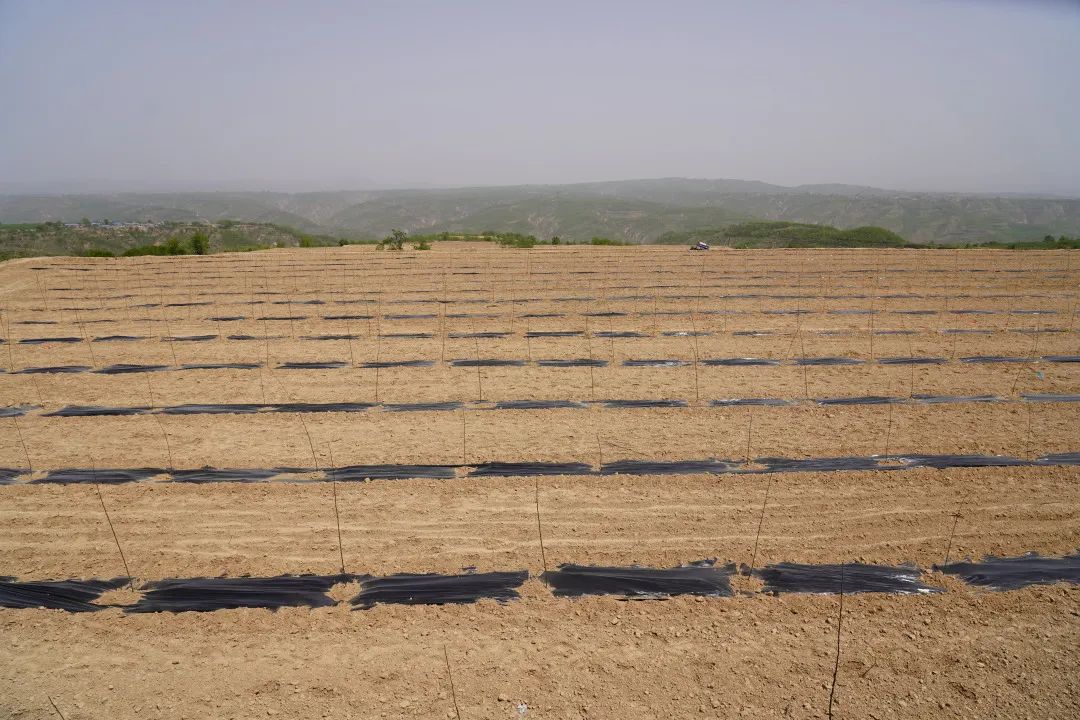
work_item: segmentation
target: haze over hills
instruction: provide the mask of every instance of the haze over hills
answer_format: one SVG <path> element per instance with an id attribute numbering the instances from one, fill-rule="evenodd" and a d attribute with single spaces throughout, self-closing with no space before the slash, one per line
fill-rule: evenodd
<path id="1" fill-rule="evenodd" d="M 820 223 L 846 228 L 875 224 L 898 233 L 909 241 L 948 243 L 1037 240 L 1046 235 L 1080 235 L 1080 198 L 909 192 L 836 184 L 787 187 L 757 181 L 667 178 L 552 185 L 290 193 L 268 192 L 208 192 L 53 195 L 0 195 L 0 223 L 95 220 L 136 221 L 232 219 L 283 224 L 306 231 L 355 237 L 382 237 L 392 228 L 421 232 L 498 230 L 583 241 L 596 236 L 635 242 L 653 242 L 666 232 L 715 228 L 750 219 Z"/>

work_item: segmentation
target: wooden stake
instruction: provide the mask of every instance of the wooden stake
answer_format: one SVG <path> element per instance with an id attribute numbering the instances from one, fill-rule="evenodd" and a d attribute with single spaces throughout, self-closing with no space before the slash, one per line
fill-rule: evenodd
<path id="1" fill-rule="evenodd" d="M 33 473 L 33 468 L 28 451 L 27 447 L 25 442 L 16 416 L 12 414 L 11 418 L 15 426 L 18 437 L 26 458 L 29 470 Z"/>
<path id="2" fill-rule="evenodd" d="M 545 573 L 547 572 L 546 557 L 546 552 L 542 532 L 542 528 L 540 514 L 539 498 L 538 477 L 534 476 L 534 494 L 538 534 L 542 557 L 542 565 Z"/>
<path id="3" fill-rule="evenodd" d="M 337 475 L 336 465 L 333 458 L 332 449 L 332 445 L 328 442 L 327 447 L 330 459 L 333 497 L 333 502 L 335 514 L 341 571 L 342 576 L 346 574 L 345 563 L 343 555 L 343 550 L 341 529 L 340 516 L 338 504 L 338 498 L 336 489 Z"/>
<path id="4" fill-rule="evenodd" d="M 118 537 L 105 504 L 99 485 L 95 482 L 94 487 L 119 553 L 129 581 L 129 588 L 134 592 L 133 579 L 123 552 L 119 542 Z M 96 469 L 92 460 L 91 463 L 91 473 L 96 478 Z"/>
<path id="5" fill-rule="evenodd" d="M 833 718 L 833 707 L 839 666 L 840 662 L 841 642 L 841 629 L 843 613 L 844 589 L 846 563 L 841 565 L 839 604 L 836 641 L 836 655 L 829 698 L 827 715 L 830 720 Z"/>
<path id="6" fill-rule="evenodd" d="M 448 651 L 444 643 L 444 658 L 448 677 L 450 685 L 452 698 L 454 706 L 456 720 L 461 720 L 460 712 L 457 701 L 455 689 L 448 657 Z"/>

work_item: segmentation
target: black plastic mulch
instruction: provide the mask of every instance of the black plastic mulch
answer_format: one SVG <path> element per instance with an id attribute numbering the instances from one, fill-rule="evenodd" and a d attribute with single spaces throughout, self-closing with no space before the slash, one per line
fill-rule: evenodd
<path id="1" fill-rule="evenodd" d="M 585 475 L 594 473 L 592 468 L 589 464 L 572 462 L 560 463 L 528 462 L 494 462 L 478 465 L 468 473 L 469 477 L 502 477 L 548 475 Z"/>
<path id="2" fill-rule="evenodd" d="M 672 399 L 643 399 L 639 400 L 631 399 L 610 399 L 597 402 L 605 408 L 628 409 L 636 409 L 659 408 L 665 407 L 676 408 L 687 407 L 688 403 L 684 400 Z"/>
<path id="3" fill-rule="evenodd" d="M 548 338 L 571 337 L 583 336 L 583 331 L 533 331 L 525 333 L 525 337 L 530 338 Z"/>
<path id="4" fill-rule="evenodd" d="M 971 455 L 954 455 L 950 454 L 930 455 L 913 454 L 890 456 L 890 459 L 906 462 L 908 467 L 926 467 L 938 469 L 961 467 L 995 467 L 1018 466 L 1031 466 L 1032 462 L 1024 459 L 1005 456 Z"/>
<path id="5" fill-rule="evenodd" d="M 0 407 L 0 418 L 15 417 L 21 417 L 36 406 L 23 405 L 19 406 Z"/>
<path id="6" fill-rule="evenodd" d="M 536 364 L 541 367 L 569 368 L 574 367 L 607 367 L 608 361 L 599 359 L 580 358 L 578 359 L 541 359 L 536 361 Z"/>
<path id="7" fill-rule="evenodd" d="M 628 367 L 679 367 L 691 364 L 690 361 L 679 359 L 628 359 L 623 361 L 623 366 Z"/>
<path id="8" fill-rule="evenodd" d="M 19 344 L 25 344 L 34 345 L 52 343 L 74 343 L 83 342 L 83 339 L 78 337 L 47 337 L 45 338 L 29 338 L 18 340 Z"/>
<path id="9" fill-rule="evenodd" d="M 168 366 L 162 365 L 126 364 L 116 364 L 94 371 L 96 374 L 127 374 L 134 373 L 155 372 L 167 370 Z"/>
<path id="10" fill-rule="evenodd" d="M 491 599 L 501 602 L 506 602 L 520 597 L 516 589 L 522 585 L 529 575 L 526 570 L 480 573 L 468 573 L 457 575 L 425 574 L 399 574 L 363 580 L 361 592 L 350 601 L 356 609 L 368 609 L 379 603 L 406 604 L 451 604 L 472 603 L 482 599 Z"/>
<path id="11" fill-rule="evenodd" d="M 101 610 L 109 606 L 93 604 L 105 591 L 116 589 L 126 584 L 130 580 L 122 577 L 108 580 L 95 580 L 36 581 L 18 582 L 9 578 L 0 578 L 0 607 L 11 608 L 39 608 L 63 610 L 70 612 L 89 612 Z"/>
<path id="12" fill-rule="evenodd" d="M 1028 358 L 999 356 L 966 356 L 958 359 L 962 362 L 967 363 L 1019 363 L 1028 362 Z"/>
<path id="13" fill-rule="evenodd" d="M 262 608 L 273 609 L 298 606 L 323 607 L 337 604 L 326 593 L 333 585 L 353 581 L 354 575 L 284 575 L 275 577 L 217 578 L 190 578 L 162 580 L 148 583 L 141 588 L 144 594 L 137 604 L 124 608 L 129 613 L 203 611 L 240 608 Z"/>
<path id="14" fill-rule="evenodd" d="M 74 365 L 66 365 L 62 366 L 50 366 L 30 367 L 19 370 L 14 374 L 65 374 L 82 373 L 91 370 L 90 366 Z"/>
<path id="15" fill-rule="evenodd" d="M 1049 465 L 1053 466 L 1060 465 L 1065 466 L 1080 465 L 1080 452 L 1067 452 L 1063 453 L 1050 454 L 1039 458 L 1036 463 L 1042 465 Z"/>
<path id="16" fill-rule="evenodd" d="M 772 406 L 779 407 L 792 405 L 796 402 L 788 400 L 773 398 L 735 398 L 731 399 L 719 399 L 711 401 L 710 404 L 715 407 L 759 406 Z"/>
<path id="17" fill-rule="evenodd" d="M 501 410 L 521 410 L 544 409 L 582 409 L 587 406 L 580 402 L 569 400 L 518 400 L 516 401 L 500 401 L 495 403 L 494 409 Z"/>
<path id="18" fill-rule="evenodd" d="M 587 566 L 572 564 L 563 564 L 556 570 L 543 573 L 540 577 L 552 587 L 555 597 L 576 597 L 586 595 L 615 595 L 630 599 L 661 599 L 678 595 L 694 595 L 718 597 L 728 597 L 732 595 L 730 579 L 734 571 L 734 564 L 718 568 L 711 561 L 701 561 L 683 566 L 663 569 L 634 566 Z"/>
<path id="19" fill-rule="evenodd" d="M 250 403 L 235 403 L 231 404 L 185 404 L 160 408 L 159 412 L 163 414 L 174 415 L 209 414 L 246 414 L 258 412 L 272 406 L 264 404 Z"/>
<path id="20" fill-rule="evenodd" d="M 371 403 L 341 402 L 337 403 L 307 403 L 297 402 L 295 403 L 279 403 L 268 406 L 269 412 L 284 413 L 294 412 L 301 413 L 339 412 L 348 413 L 363 412 L 376 406 Z"/>
<path id="21" fill-rule="evenodd" d="M 278 369 L 338 369 L 348 367 L 347 363 L 343 361 L 298 361 L 294 362 L 285 362 L 278 365 Z"/>
<path id="22" fill-rule="evenodd" d="M 638 460 L 622 460 L 606 463 L 600 468 L 600 473 L 605 475 L 618 474 L 638 475 L 669 474 L 694 474 L 730 472 L 733 466 L 729 463 L 712 459 L 701 460 L 658 461 Z"/>
<path id="23" fill-rule="evenodd" d="M 1060 582 L 1080 584 L 1080 552 L 1069 556 L 1058 558 L 1045 557 L 1034 554 L 1008 558 L 988 557 L 977 563 L 973 562 L 952 563 L 933 568 L 944 573 L 957 576 L 966 583 L 995 590 L 1012 590 L 1034 585 L 1050 584 Z"/>
<path id="24" fill-rule="evenodd" d="M 1003 400 L 1003 398 L 993 395 L 960 396 L 938 395 L 913 394 L 910 399 L 923 403 L 931 404 L 954 403 L 981 402 L 998 402 Z"/>
<path id="25" fill-rule="evenodd" d="M 368 362 L 361 364 L 360 367 L 364 369 L 381 369 L 404 368 L 409 368 L 430 367 L 434 365 L 434 361 L 428 360 L 402 360 L 400 361 L 390 361 Z"/>
<path id="26" fill-rule="evenodd" d="M 315 341 L 328 341 L 349 340 L 360 339 L 361 336 L 353 334 L 323 334 L 319 335 L 315 335 L 301 336 L 300 340 Z"/>
<path id="27" fill-rule="evenodd" d="M 946 359 L 941 357 L 890 357 L 888 358 L 880 358 L 877 360 L 878 364 L 887 365 L 915 365 L 942 364 L 948 363 Z"/>
<path id="28" fill-rule="evenodd" d="M 808 472 L 882 469 L 875 457 L 841 457 L 798 459 L 771 457 L 755 458 L 754 463 L 765 467 L 756 472 L 772 473 L 777 472 Z"/>
<path id="29" fill-rule="evenodd" d="M 45 413 L 43 417 L 75 417 L 98 416 L 130 416 L 143 414 L 150 410 L 148 406 L 119 407 L 87 406 L 66 406 L 53 412 Z"/>
<path id="30" fill-rule="evenodd" d="M 1080 363 L 1080 355 L 1050 355 L 1042 357 L 1042 360 L 1050 362 L 1065 363 Z"/>
<path id="31" fill-rule="evenodd" d="M 451 465 L 364 465 L 346 466 L 325 470 L 326 479 L 331 480 L 354 482 L 379 479 L 411 479 L 415 478 L 432 479 L 449 479 L 455 477 L 456 467 Z"/>
<path id="32" fill-rule="evenodd" d="M 865 364 L 863 360 L 854 358 L 836 357 L 818 357 L 814 358 L 800 358 L 795 360 L 794 364 L 798 366 L 847 366 Z"/>
<path id="33" fill-rule="evenodd" d="M 28 469 L 0 467 L 0 485 L 6 485 L 11 484 L 20 476 L 31 472 Z"/>
<path id="34" fill-rule="evenodd" d="M 819 405 L 831 406 L 842 405 L 869 405 L 892 404 L 903 403 L 903 398 L 884 396 L 859 396 L 857 397 L 822 398 L 815 401 Z"/>
<path id="35" fill-rule="evenodd" d="M 777 366 L 781 364 L 777 360 L 758 358 L 719 358 L 715 359 L 704 359 L 700 363 L 706 366 Z"/>
<path id="36" fill-rule="evenodd" d="M 764 591 L 772 594 L 794 593 L 839 594 L 842 590 L 846 594 L 877 592 L 909 594 L 914 593 L 934 593 L 942 590 L 920 583 L 920 571 L 917 567 L 872 565 L 858 563 L 836 564 L 804 564 L 783 562 L 755 570 L 754 575 L 764 580 Z"/>
<path id="37" fill-rule="evenodd" d="M 1080 402 L 1080 394 L 1056 393 L 1022 393 L 1021 396 L 1024 400 L 1031 402 Z"/>
<path id="38" fill-rule="evenodd" d="M 393 412 L 430 411 L 449 411 L 461 409 L 463 407 L 463 403 L 459 401 L 450 401 L 446 402 L 414 403 L 383 404 L 382 409 L 386 411 Z"/>
<path id="39" fill-rule="evenodd" d="M 163 337 L 161 341 L 184 342 L 205 342 L 216 339 L 219 336 L 211 334 L 206 334 L 202 335 L 195 335 L 181 336 Z"/>
<path id="40" fill-rule="evenodd" d="M 471 338 L 488 339 L 496 339 L 508 337 L 509 333 L 503 332 L 464 332 L 462 333 L 449 333 L 447 337 L 454 339 L 467 339 Z"/>
<path id="41" fill-rule="evenodd" d="M 261 368 L 261 363 L 252 363 L 227 362 L 223 363 L 185 363 L 180 366 L 179 370 L 209 370 L 232 369 L 248 370 Z"/>
<path id="42" fill-rule="evenodd" d="M 127 342 L 147 339 L 147 336 L 117 335 L 111 335 L 107 336 L 101 336 L 93 338 L 93 342 Z"/>
<path id="43" fill-rule="evenodd" d="M 171 472 L 172 480 L 176 482 L 199 484 L 203 483 L 232 482 L 246 483 L 255 482 L 262 482 L 284 473 L 298 471 L 292 468 L 249 469 L 239 468 L 206 468 L 187 470 L 175 470 Z"/>
<path id="44" fill-rule="evenodd" d="M 454 367 L 521 367 L 526 364 L 524 360 L 502 359 L 460 359 L 456 360 L 452 360 L 450 364 Z"/>
<path id="45" fill-rule="evenodd" d="M 33 481 L 34 484 L 76 484 L 80 483 L 99 484 L 119 484 L 142 481 L 167 472 L 161 468 L 101 468 L 97 469 L 83 468 L 67 468 L 49 471 L 44 477 Z"/>

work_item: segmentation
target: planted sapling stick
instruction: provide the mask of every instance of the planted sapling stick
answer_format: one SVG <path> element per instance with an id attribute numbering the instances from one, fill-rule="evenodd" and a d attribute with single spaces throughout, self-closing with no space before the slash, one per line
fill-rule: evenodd
<path id="1" fill-rule="evenodd" d="M 111 519 L 103 498 L 99 484 L 95 482 L 94 487 L 101 506 L 120 556 L 127 577 L 130 590 L 134 591 L 133 579 L 127 562 Z M 91 462 L 91 474 L 96 479 L 96 468 L 92 459 Z"/>
<path id="2" fill-rule="evenodd" d="M 455 720 L 461 720 L 460 712 L 456 696 L 456 692 L 454 684 L 448 656 L 447 648 L 444 643 L 444 659 L 448 678 L 450 686 L 452 699 L 455 713 Z"/>
<path id="3" fill-rule="evenodd" d="M 474 336 L 474 341 L 475 353 L 477 362 L 476 367 L 477 371 L 478 391 L 478 400 L 482 402 L 483 401 L 482 380 L 482 370 L 480 364 L 479 348 L 478 339 Z"/>
<path id="4" fill-rule="evenodd" d="M 15 427 L 17 436 L 24 453 L 27 462 L 28 468 L 33 473 L 33 465 L 19 424 L 16 415 L 10 415 L 11 419 Z"/>
<path id="5" fill-rule="evenodd" d="M 327 447 L 330 460 L 331 474 L 331 482 L 333 498 L 333 502 L 336 524 L 341 574 L 345 576 L 346 572 L 343 550 L 341 527 L 337 491 L 336 487 L 337 481 L 337 471 L 332 452 L 332 445 L 328 442 Z"/>
<path id="6" fill-rule="evenodd" d="M 841 567 L 840 587 L 836 639 L 836 653 L 828 704 L 827 717 L 832 720 L 834 700 L 841 654 L 841 630 L 843 614 L 845 576 L 846 572 L 846 562 Z"/>

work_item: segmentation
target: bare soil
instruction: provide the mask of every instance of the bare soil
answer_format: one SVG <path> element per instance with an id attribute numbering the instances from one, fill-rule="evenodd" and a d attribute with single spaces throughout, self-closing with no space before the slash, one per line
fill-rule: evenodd
<path id="1" fill-rule="evenodd" d="M 19 419 L 0 418 L 0 467 L 46 470 L 71 467 L 301 467 L 387 463 L 448 464 L 485 462 L 836 456 L 893 453 L 982 453 L 1032 458 L 1080 449 L 1080 403 L 1025 403 L 1022 393 L 1080 393 L 1080 363 L 965 364 L 964 355 L 1078 355 L 1076 253 L 983 251 L 737 251 L 691 254 L 680 248 L 566 248 L 519 251 L 450 243 L 425 253 L 379 253 L 363 247 L 178 258 L 41 258 L 0 264 L 0 407 L 36 406 Z M 763 595 L 626 602 L 610 598 L 556 599 L 536 575 L 561 563 L 674 565 L 703 558 L 761 566 L 778 561 L 916 563 L 941 595 L 845 595 L 833 716 L 855 718 L 1072 718 L 1080 714 L 1080 587 L 1061 585 L 998 593 L 974 589 L 930 569 L 945 558 L 1070 553 L 1080 547 L 1080 470 L 1073 466 L 754 475 L 473 478 L 337 483 L 344 563 L 354 573 L 529 569 L 521 600 L 504 605 L 335 607 L 125 615 L 115 607 L 95 613 L 0 609 L 0 718 L 64 718 L 446 717 L 477 718 L 826 717 L 836 655 L 838 596 Z M 320 482 L 192 485 L 152 482 L 100 487 L 135 583 L 171 577 L 338 573 L 340 564 L 331 485 Z M 117 577 L 125 571 L 93 486 L 22 484 L 0 486 L 0 574 L 26 579 Z M 418 402 L 609 398 L 686 400 L 687 408 L 344 413 L 50 418 L 43 413 L 71 404 L 121 406 L 253 402 Z M 705 367 L 694 358 L 905 357 L 933 355 L 951 360 L 934 366 Z M 178 364 L 256 361 L 260 370 L 195 370 L 123 375 L 25 375 L 16 370 L 43 365 Z M 995 404 L 816 406 L 808 398 L 914 394 L 1001 395 Z M 595 358 L 609 361 L 604 368 L 452 368 L 448 360 L 477 358 Z M 768 396 L 803 401 L 795 407 L 713 408 L 710 399 Z M 358 366 L 375 360 L 432 359 L 434 367 L 373 370 Z M 282 361 L 344 360 L 341 370 L 282 370 Z M 687 360 L 675 368 L 624 368 L 624 359 Z M 23 344 L 22 338 L 84 337 L 72 344 Z M 526 332 L 566 330 L 583 336 L 529 339 Z M 106 334 L 146 336 L 132 342 L 86 342 Z M 121 588 L 98 603 L 127 603 L 136 595 Z M 219 335 L 209 342 L 163 341 L 163 337 Z M 504 338 L 450 338 L 469 332 L 506 332 Z M 356 583 L 330 591 L 341 602 L 356 594 Z M 321 334 L 352 334 L 355 340 L 303 340 Z M 736 577 L 737 591 L 758 590 L 758 582 Z M 373 315 L 371 320 L 325 320 L 337 314 Z M 398 333 L 430 333 L 431 339 L 379 337 Z M 596 333 L 626 331 L 646 337 L 606 338 Z M 274 336 L 269 340 L 228 340 L 229 335 Z M 874 315 L 831 314 L 832 310 L 872 310 Z"/>

